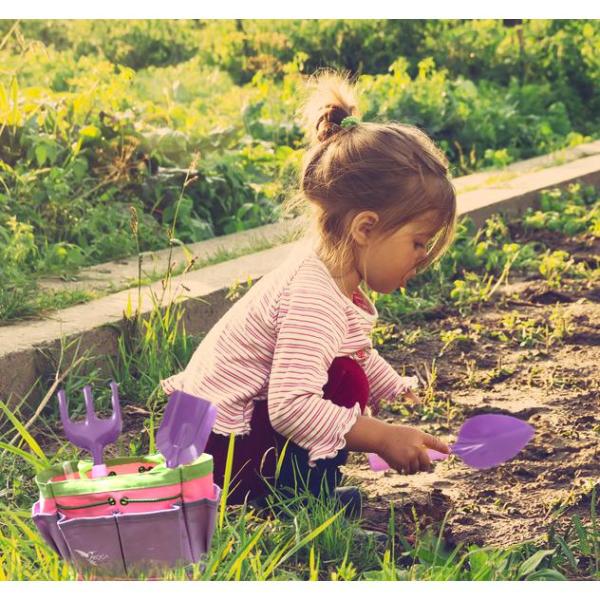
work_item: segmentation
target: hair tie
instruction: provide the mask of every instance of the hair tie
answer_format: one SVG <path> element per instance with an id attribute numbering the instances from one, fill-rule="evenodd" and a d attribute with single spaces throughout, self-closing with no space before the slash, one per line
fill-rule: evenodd
<path id="1" fill-rule="evenodd" d="M 350 128 L 357 125 L 361 122 L 360 118 L 356 116 L 347 116 L 340 122 L 340 126 L 343 128 Z"/>

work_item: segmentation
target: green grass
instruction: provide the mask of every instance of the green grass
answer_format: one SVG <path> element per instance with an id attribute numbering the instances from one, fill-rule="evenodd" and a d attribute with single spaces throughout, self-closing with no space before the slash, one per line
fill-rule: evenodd
<path id="1" fill-rule="evenodd" d="M 550 530 L 543 538 L 505 548 L 482 548 L 471 544 L 448 548 L 443 539 L 444 523 L 424 529 L 417 527 L 414 542 L 410 544 L 403 532 L 396 530 L 393 505 L 391 509 L 386 547 L 377 546 L 373 540 L 359 536 L 360 521 L 346 519 L 329 501 L 322 501 L 306 494 L 287 500 L 274 493 L 269 506 L 279 511 L 264 510 L 260 513 L 248 506 L 220 508 L 211 548 L 201 563 L 182 569 L 167 570 L 161 576 L 168 580 L 293 580 L 469 580 L 540 580 L 593 579 L 599 576 L 600 540 L 596 510 L 596 489 L 592 490 L 590 518 L 584 521 L 575 515 L 570 526 L 562 535 Z M 31 482 L 36 469 L 30 460 L 22 465 L 21 451 L 34 456 L 19 444 L 8 448 L 0 458 L 2 466 L 2 495 L 10 498 L 0 503 L 0 580 L 74 580 L 77 576 L 75 570 L 59 559 L 42 541 L 30 518 L 30 506 L 36 497 Z M 45 457 L 50 462 L 74 458 L 73 448 L 65 448 L 54 457 Z M 20 488 L 21 480 L 29 483 Z"/>
<path id="2" fill-rule="evenodd" d="M 473 545 L 461 545 L 450 549 L 444 542 L 444 522 L 422 529 L 415 514 L 416 532 L 413 542 L 409 542 L 404 531 L 396 529 L 393 503 L 390 507 L 387 546 L 379 546 L 371 539 L 360 535 L 360 521 L 347 519 L 330 501 L 323 501 L 306 494 L 284 499 L 274 490 L 268 508 L 260 511 L 248 506 L 228 507 L 221 503 L 211 548 L 201 563 L 186 568 L 165 571 L 162 576 L 169 580 L 284 580 L 473 580 L 542 580 L 593 579 L 599 576 L 600 550 L 600 531 L 597 520 L 597 488 L 592 486 L 589 518 L 572 517 L 569 527 L 560 534 L 551 529 L 541 538 L 505 548 L 483 548 Z M 15 445 L 2 445 L 0 477 L 0 580 L 74 580 L 77 576 L 75 570 L 60 560 L 43 542 L 30 518 L 30 506 L 37 497 L 32 477 L 45 465 L 75 458 L 77 452 L 66 443 L 53 456 L 47 456 L 11 411 L 2 405 L 2 410 L 22 436 Z"/>
<path id="3" fill-rule="evenodd" d="M 426 129 L 449 159 L 453 176 L 505 167 L 514 161 L 555 151 L 560 162 L 561 151 L 599 137 L 598 109 L 588 91 L 597 79 L 597 64 L 585 58 L 594 54 L 600 32 L 596 23 L 583 20 L 526 20 L 521 27 L 528 52 L 522 53 L 515 42 L 515 31 L 498 20 L 459 21 L 412 20 L 216 21 L 0 21 L 0 268 L 0 321 L 33 316 L 45 310 L 66 306 L 77 299 L 44 295 L 37 303 L 34 279 L 43 274 L 65 275 L 79 268 L 167 247 L 172 239 L 190 243 L 280 220 L 282 202 L 295 188 L 305 141 L 296 114 L 308 76 L 322 65 L 346 67 L 358 77 L 362 118 L 370 122 L 401 121 Z M 507 180 L 511 172 L 486 173 L 487 184 Z M 128 232 L 131 212 L 136 211 L 138 234 L 135 239 Z M 187 166 L 192 170 L 182 198 L 177 195 Z M 356 47 L 372 48 L 356 63 Z M 177 236 L 169 227 L 179 214 Z"/>

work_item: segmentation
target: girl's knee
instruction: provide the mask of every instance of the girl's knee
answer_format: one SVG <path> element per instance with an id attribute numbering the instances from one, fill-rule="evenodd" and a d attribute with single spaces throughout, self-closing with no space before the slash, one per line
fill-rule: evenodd
<path id="1" fill-rule="evenodd" d="M 369 386 L 368 379 L 363 369 L 354 359 L 345 356 L 335 358 L 332 363 L 328 371 L 328 380 L 326 384 L 323 388 L 324 398 L 331 400 L 334 404 L 348 408 L 352 408 L 357 402 L 361 408 L 361 412 L 364 412 L 369 396 Z"/>

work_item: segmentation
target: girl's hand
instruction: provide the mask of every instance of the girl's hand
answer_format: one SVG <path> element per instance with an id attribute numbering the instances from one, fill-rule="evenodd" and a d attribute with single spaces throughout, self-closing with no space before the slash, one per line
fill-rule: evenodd
<path id="1" fill-rule="evenodd" d="M 393 468 L 403 474 L 413 474 L 419 471 L 427 471 L 431 469 L 431 461 L 426 450 L 429 448 L 448 455 L 451 451 L 446 444 L 437 438 L 416 428 L 402 425 L 390 425 L 383 439 L 382 447 L 378 454 Z"/>
<path id="2" fill-rule="evenodd" d="M 412 406 L 417 405 L 422 403 L 422 401 L 412 390 L 408 390 L 403 396 L 404 399 L 408 401 Z"/>
<path id="3" fill-rule="evenodd" d="M 160 384 L 164 393 L 168 395 L 175 391 L 174 385 L 173 382 L 173 377 L 170 377 L 164 380 L 160 380 Z"/>

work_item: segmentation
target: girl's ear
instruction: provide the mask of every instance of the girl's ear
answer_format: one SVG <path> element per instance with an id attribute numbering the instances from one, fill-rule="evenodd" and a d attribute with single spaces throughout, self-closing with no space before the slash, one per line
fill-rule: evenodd
<path id="1" fill-rule="evenodd" d="M 352 236 L 359 245 L 366 245 L 372 238 L 372 232 L 379 220 L 379 216 L 373 211 L 362 211 L 354 217 L 351 226 Z"/>

